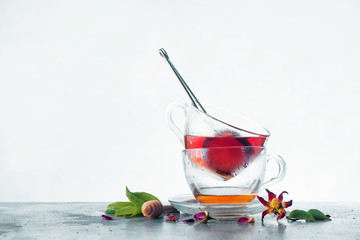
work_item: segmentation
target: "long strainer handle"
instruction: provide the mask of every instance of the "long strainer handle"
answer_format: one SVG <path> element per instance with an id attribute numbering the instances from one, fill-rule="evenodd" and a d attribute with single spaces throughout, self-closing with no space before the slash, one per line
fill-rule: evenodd
<path id="1" fill-rule="evenodd" d="M 166 60 L 172 69 L 182 85 L 187 93 L 193 104 L 196 108 L 198 108 L 197 103 L 201 109 L 204 113 L 207 113 L 194 94 L 181 76 L 175 67 L 170 60 L 168 55 L 164 48 L 160 48 L 159 51 L 160 55 Z"/>

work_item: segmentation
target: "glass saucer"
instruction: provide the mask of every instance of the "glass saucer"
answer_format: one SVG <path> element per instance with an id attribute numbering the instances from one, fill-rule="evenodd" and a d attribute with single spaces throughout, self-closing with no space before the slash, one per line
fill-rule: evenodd
<path id="1" fill-rule="evenodd" d="M 179 195 L 171 197 L 168 200 L 178 211 L 189 214 L 195 214 L 201 211 L 201 210 L 205 210 L 209 212 L 211 217 L 216 219 L 227 218 L 234 218 L 246 215 L 252 215 L 260 213 L 266 209 L 257 199 L 250 203 L 226 204 L 203 204 L 196 201 L 195 197 L 191 194 L 182 194 L 184 195 Z"/>

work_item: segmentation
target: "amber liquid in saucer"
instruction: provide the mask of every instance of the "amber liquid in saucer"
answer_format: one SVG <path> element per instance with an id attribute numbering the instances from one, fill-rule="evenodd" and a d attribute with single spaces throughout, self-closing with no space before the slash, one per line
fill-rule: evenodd
<path id="1" fill-rule="evenodd" d="M 253 201 L 257 195 L 258 194 L 251 194 L 249 195 L 195 195 L 195 197 L 200 203 L 207 204 L 228 204 L 245 203 L 249 203 Z"/>

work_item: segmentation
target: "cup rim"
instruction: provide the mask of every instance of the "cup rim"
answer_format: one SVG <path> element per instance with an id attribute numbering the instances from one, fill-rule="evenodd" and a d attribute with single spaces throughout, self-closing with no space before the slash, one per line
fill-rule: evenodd
<path id="1" fill-rule="evenodd" d="M 266 147 L 262 146 L 226 146 L 224 147 L 217 147 L 201 148 L 196 148 L 182 149 L 182 152 L 190 151 L 193 150 L 193 151 L 197 150 L 197 151 L 201 150 L 220 149 L 238 149 L 236 148 L 245 149 L 249 148 L 254 149 L 266 149 Z"/>
<path id="2" fill-rule="evenodd" d="M 230 111 L 224 108 L 211 104 L 203 104 L 204 106 L 208 108 L 212 108 L 220 111 L 224 113 L 229 114 L 237 118 L 243 119 L 257 128 L 258 128 L 256 131 L 252 130 L 247 130 L 235 125 L 231 122 L 227 122 L 219 119 L 222 119 L 217 117 L 219 116 L 214 116 L 207 113 L 205 114 L 209 117 L 224 124 L 236 129 L 252 134 L 267 138 L 271 136 L 271 134 L 269 130 L 261 125 L 257 122 L 253 120 L 251 120 L 243 116 L 236 113 Z M 198 109 L 194 109 L 201 112 L 203 112 Z M 188 104 L 189 106 L 193 106 L 192 104 Z M 257 131 L 261 129 L 261 131 Z"/>

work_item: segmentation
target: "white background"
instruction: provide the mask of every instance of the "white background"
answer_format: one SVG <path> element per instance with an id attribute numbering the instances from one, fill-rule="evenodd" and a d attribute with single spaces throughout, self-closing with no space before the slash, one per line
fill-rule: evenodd
<path id="1" fill-rule="evenodd" d="M 148 191 L 164 201 L 170 196 L 190 192 L 183 175 L 180 151 L 182 147 L 180 142 L 165 124 L 164 116 L 167 105 L 173 102 L 189 102 L 187 96 L 167 64 L 158 54 L 158 48 L 165 48 L 173 62 L 202 103 L 210 103 L 255 120 L 272 132 L 268 145 L 269 151 L 284 156 L 288 166 L 287 176 L 282 182 L 269 188 L 276 193 L 286 189 L 290 194 L 285 197 L 297 201 L 360 201 L 359 113 L 360 91 L 360 1 L 177 1 L 123 1 L 2 1 L 0 6 L 0 201 L 125 201 L 125 185 L 133 191 Z"/>

